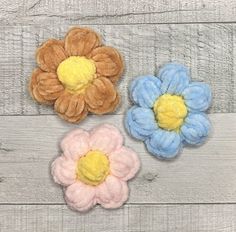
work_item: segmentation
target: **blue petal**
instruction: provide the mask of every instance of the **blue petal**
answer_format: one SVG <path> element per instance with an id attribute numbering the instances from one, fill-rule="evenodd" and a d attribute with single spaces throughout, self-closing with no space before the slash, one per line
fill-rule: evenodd
<path id="1" fill-rule="evenodd" d="M 209 133 L 210 129 L 210 123 L 208 118 L 206 114 L 202 113 L 196 114 L 198 113 L 190 113 L 185 120 L 184 124 L 181 128 L 181 131 L 180 131 L 182 139 L 187 143 L 190 144 L 194 144 L 194 145 L 203 143 L 207 137 Z"/>
<path id="2" fill-rule="evenodd" d="M 137 104 L 142 107 L 148 108 L 152 108 L 155 101 L 161 94 L 160 85 L 161 87 L 161 82 L 157 77 L 149 75 L 150 76 L 142 76 L 137 78 L 133 80 L 129 88 L 131 99 Z"/>
<path id="3" fill-rule="evenodd" d="M 128 111 L 126 115 L 125 122 L 125 126 L 127 130 L 131 135 L 137 139 L 143 140 L 144 141 L 146 139 L 158 128 L 153 111 L 150 109 L 133 106 Z"/>
<path id="4" fill-rule="evenodd" d="M 162 93 L 179 94 L 181 94 L 184 89 L 189 85 L 189 81 L 190 79 L 188 73 L 188 71 L 186 67 L 180 64 L 174 63 L 169 63 L 162 68 L 160 69 L 159 76 L 162 82 L 162 86 L 161 87 Z"/>
<path id="5" fill-rule="evenodd" d="M 146 146 L 148 151 L 150 152 L 157 157 L 167 159 L 175 157 L 179 152 L 182 147 L 181 137 L 178 133 L 171 131 L 166 131 L 161 129 L 157 129 L 150 137 L 150 138 L 145 141 Z"/>
<path id="6" fill-rule="evenodd" d="M 188 107 L 190 111 L 204 111 L 210 107 L 212 97 L 211 95 L 211 91 L 209 85 L 204 83 L 198 82 L 193 82 L 184 90 L 182 94 L 183 94 L 185 101 L 185 102 Z"/>

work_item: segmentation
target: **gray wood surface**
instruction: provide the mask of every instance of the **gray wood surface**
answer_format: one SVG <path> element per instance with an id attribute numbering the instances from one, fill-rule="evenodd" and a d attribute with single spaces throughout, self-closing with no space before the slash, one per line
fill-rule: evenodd
<path id="1" fill-rule="evenodd" d="M 227 22 L 235 21 L 235 14 L 236 2 L 233 0 L 153 0 L 118 0 L 78 0 L 21 0 L 0 0 L 0 12 L 1 10 L 0 20 L 1 24 L 49 24 L 53 23 L 60 24 L 68 23 L 73 24 L 83 23 L 90 24 L 114 24 L 161 23 L 178 23 Z"/>
<path id="2" fill-rule="evenodd" d="M 235 69 L 236 65 L 236 0 L 97 0 L 0 0 L 0 232 L 68 231 L 141 232 L 192 232 L 204 231 L 215 232 L 236 232 L 236 85 Z M 90 26 L 102 35 L 104 43 L 119 48 L 125 59 L 126 69 L 123 78 L 118 87 L 122 97 L 122 104 L 114 114 L 101 117 L 91 116 L 79 125 L 74 125 L 61 121 L 49 107 L 42 106 L 32 101 L 27 91 L 27 84 L 32 70 L 35 66 L 34 55 L 35 49 L 48 38 L 62 38 L 67 30 L 74 25 Z M 168 61 L 177 61 L 190 67 L 193 80 L 204 81 L 211 84 L 213 92 L 213 103 L 209 112 L 213 127 L 212 133 L 206 144 L 198 149 L 186 148 L 178 158 L 169 162 L 162 162 L 149 155 L 141 142 L 131 139 L 123 129 L 123 119 L 125 110 L 130 106 L 127 90 L 130 81 L 137 75 L 150 74 L 157 74 L 159 67 Z M 61 187 L 52 182 L 49 172 L 50 163 L 59 153 L 58 143 L 65 133 L 75 127 L 90 128 L 102 122 L 110 122 L 120 127 L 125 137 L 125 143 L 138 152 L 142 163 L 142 168 L 136 179 L 130 182 L 130 199 L 121 209 L 109 211 L 98 207 L 86 214 L 81 214 L 70 211 L 64 203 Z"/>
<path id="3" fill-rule="evenodd" d="M 79 214 L 71 211 L 64 205 L 5 205 L 0 208 L 0 231 L 15 232 L 40 232 L 44 231 L 55 232 L 69 232 L 73 231 L 84 232 L 92 232 L 96 231 L 109 232 L 113 231 L 118 232 L 128 232 L 132 231 L 147 232 L 187 232 L 191 231 L 198 232 L 230 232 L 236 230 L 236 209 L 235 205 L 227 205 L 223 204 L 217 205 L 168 205 L 147 205 L 127 205 L 118 210 L 111 211 L 95 208 L 90 214 Z"/>

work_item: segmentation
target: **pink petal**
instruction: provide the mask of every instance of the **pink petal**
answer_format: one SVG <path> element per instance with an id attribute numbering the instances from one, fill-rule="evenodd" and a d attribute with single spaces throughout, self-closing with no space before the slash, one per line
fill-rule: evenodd
<path id="1" fill-rule="evenodd" d="M 137 155 L 134 151 L 129 148 L 122 146 L 124 147 L 122 147 L 114 152 L 109 156 L 111 173 L 115 176 L 125 181 L 129 180 L 129 179 L 133 178 L 138 171 L 140 167 L 140 163 L 139 159 Z"/>
<path id="2" fill-rule="evenodd" d="M 81 156 L 85 154 L 89 151 L 89 133 L 86 131 L 82 129 L 75 129 L 66 135 L 66 137 L 62 140 L 61 144 L 61 148 L 63 151 L 65 156 L 71 157 L 72 159 L 76 160 Z"/>
<path id="3" fill-rule="evenodd" d="M 93 150 L 97 150 L 95 149 L 105 152 L 106 154 L 110 154 L 113 150 L 114 151 L 118 149 L 122 146 L 123 142 L 123 138 L 119 130 L 115 127 L 109 124 L 104 124 L 95 128 L 91 131 L 90 144 L 90 145 Z"/>
<path id="4" fill-rule="evenodd" d="M 93 207 L 96 203 L 95 198 L 95 188 L 91 186 L 84 184 L 81 182 L 77 182 L 73 184 L 66 188 L 65 193 L 65 199 L 68 205 L 73 209 L 81 212 L 86 211 Z"/>
<path id="5" fill-rule="evenodd" d="M 75 162 L 71 159 L 66 158 L 65 156 L 60 156 L 52 163 L 51 167 L 51 171 L 53 178 L 55 182 L 64 186 L 66 186 L 70 185 L 76 181 L 76 173 L 75 169 L 76 167 Z"/>
<path id="6" fill-rule="evenodd" d="M 115 177 L 110 175 L 107 178 L 102 184 L 98 186 L 96 190 L 97 202 L 102 206 L 105 208 L 117 208 L 123 205 L 125 201 L 127 201 L 129 193 L 129 190 L 126 182 L 122 181 Z"/>

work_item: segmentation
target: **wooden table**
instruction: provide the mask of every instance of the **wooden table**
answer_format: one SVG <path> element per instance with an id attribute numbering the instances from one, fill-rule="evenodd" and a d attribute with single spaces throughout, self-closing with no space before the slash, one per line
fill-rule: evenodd
<path id="1" fill-rule="evenodd" d="M 236 79 L 236 0 L 118 0 L 23 0 L 0 0 L 0 164 L 0 232 L 45 232 L 75 231 L 94 232 L 98 231 L 109 232 L 113 231 L 120 232 L 156 232 L 225 231 L 236 231 Z M 27 85 L 32 70 L 35 66 L 34 54 L 36 47 L 49 38 L 61 38 L 72 25 L 86 25 L 101 33 L 105 44 L 118 48 L 125 58 L 126 70 L 123 78 L 119 85 L 119 90 L 122 95 L 122 104 L 116 113 L 101 117 L 91 116 L 79 125 L 73 125 L 64 122 L 56 116 L 50 107 L 41 106 L 32 101 L 27 91 Z M 159 67 L 168 61 L 177 61 L 190 67 L 193 80 L 204 81 L 211 84 L 213 92 L 213 103 L 209 113 L 214 128 L 207 143 L 198 149 L 186 148 L 178 159 L 171 162 L 159 161 L 148 154 L 141 142 L 131 139 L 124 130 L 123 125 L 124 112 L 130 105 L 127 89 L 129 83 L 136 75 L 157 74 Z M 104 122 L 110 122 L 120 127 L 125 137 L 126 145 L 133 147 L 139 154 L 142 162 L 142 169 L 136 179 L 130 182 L 131 194 L 128 202 L 121 209 L 109 211 L 97 207 L 86 215 L 73 212 L 67 208 L 64 202 L 61 188 L 53 183 L 49 173 L 50 162 L 59 154 L 58 143 L 65 133 L 74 127 L 90 128 Z"/>

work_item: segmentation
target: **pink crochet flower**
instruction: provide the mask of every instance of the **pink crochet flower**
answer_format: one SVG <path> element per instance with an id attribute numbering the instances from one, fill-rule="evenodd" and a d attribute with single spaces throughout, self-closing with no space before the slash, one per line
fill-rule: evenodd
<path id="1" fill-rule="evenodd" d="M 65 199 L 67 203 L 72 209 L 80 211 L 86 211 L 93 207 L 95 204 L 99 204 L 105 208 L 119 208 L 128 199 L 129 189 L 128 190 L 127 180 L 133 178 L 139 169 L 140 163 L 137 154 L 132 150 L 124 146 L 123 145 L 123 138 L 118 129 L 111 125 L 107 124 L 103 124 L 88 132 L 82 129 L 76 129 L 70 132 L 61 142 L 61 148 L 64 153 L 52 163 L 52 173 L 54 181 L 59 184 L 65 186 L 64 190 L 65 194 Z"/>

